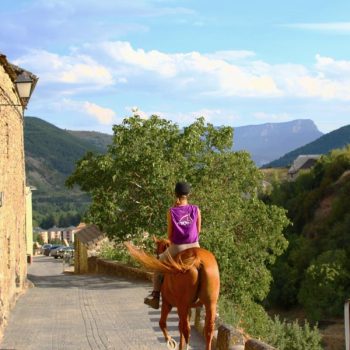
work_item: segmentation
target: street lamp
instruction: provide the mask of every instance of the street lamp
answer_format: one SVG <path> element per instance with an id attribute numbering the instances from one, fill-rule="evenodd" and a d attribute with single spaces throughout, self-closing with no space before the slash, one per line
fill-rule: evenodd
<path id="1" fill-rule="evenodd" d="M 19 104 L 12 103 L 12 102 L 7 93 L 0 87 L 3 96 L 4 96 L 7 103 L 1 103 L 0 106 L 20 106 L 26 108 L 28 102 L 36 82 L 33 78 L 28 72 L 24 71 L 20 74 L 19 74 L 14 82 L 21 103 Z"/>
<path id="2" fill-rule="evenodd" d="M 20 98 L 23 99 L 29 99 L 32 89 L 33 82 L 32 78 L 27 74 L 23 73 L 20 75 L 19 75 L 15 81 L 16 88 Z"/>

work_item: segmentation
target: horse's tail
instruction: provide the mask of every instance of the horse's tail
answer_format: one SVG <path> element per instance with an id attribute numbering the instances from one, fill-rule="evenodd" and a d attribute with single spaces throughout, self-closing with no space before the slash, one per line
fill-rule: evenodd
<path id="1" fill-rule="evenodd" d="M 187 254 L 179 254 L 176 260 L 172 258 L 169 253 L 167 260 L 163 262 L 152 256 L 146 253 L 141 249 L 139 249 L 127 242 L 125 244 L 131 256 L 138 261 L 143 265 L 149 270 L 164 273 L 170 273 L 185 272 L 192 268 L 199 268 L 201 261 L 199 257 L 195 253 Z"/>

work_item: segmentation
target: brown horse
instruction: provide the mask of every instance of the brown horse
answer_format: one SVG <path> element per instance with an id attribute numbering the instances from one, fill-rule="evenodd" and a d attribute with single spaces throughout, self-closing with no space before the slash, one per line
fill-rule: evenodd
<path id="1" fill-rule="evenodd" d="M 173 341 L 168 332 L 166 322 L 169 313 L 174 306 L 178 308 L 180 340 L 179 350 L 183 349 L 186 342 L 187 350 L 190 336 L 190 327 L 189 316 L 190 308 L 204 305 L 206 312 L 204 333 L 206 342 L 206 350 L 212 350 L 211 344 L 213 336 L 217 302 L 219 294 L 220 283 L 218 266 L 214 255 L 208 251 L 202 248 L 190 248 L 180 253 L 173 259 L 169 256 L 168 261 L 162 262 L 154 257 L 147 254 L 143 251 L 137 249 L 128 243 L 126 243 L 127 248 L 132 256 L 144 265 L 147 269 L 164 273 L 164 278 L 161 289 L 162 303 L 159 325 L 168 344 Z M 156 240 L 157 249 L 156 251 L 157 255 L 161 253 L 166 249 L 170 242 L 164 239 Z"/>

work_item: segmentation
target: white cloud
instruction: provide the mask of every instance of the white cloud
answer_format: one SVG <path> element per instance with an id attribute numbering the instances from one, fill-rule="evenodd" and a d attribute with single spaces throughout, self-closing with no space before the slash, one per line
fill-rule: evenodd
<path id="1" fill-rule="evenodd" d="M 172 79 L 172 86 L 183 87 L 198 90 L 203 94 L 225 96 L 277 96 L 281 94 L 272 77 L 254 72 L 245 66 L 241 66 L 227 62 L 222 57 L 232 60 L 234 57 L 242 59 L 253 56 L 253 53 L 248 51 L 229 51 L 219 52 L 212 55 L 207 55 L 195 52 L 168 54 L 155 50 L 146 51 L 142 49 L 134 49 L 129 42 L 105 42 L 93 49 L 104 53 L 112 58 L 119 70 L 128 71 L 130 75 L 141 77 L 145 79 Z M 146 77 L 142 75 L 147 73 L 151 73 L 154 75 Z"/>
<path id="2" fill-rule="evenodd" d="M 257 59 L 252 51 L 219 51 L 212 54 L 203 54 L 198 52 L 172 53 L 135 48 L 128 42 L 115 41 L 92 44 L 85 44 L 80 47 L 76 47 L 67 55 L 60 55 L 41 50 L 34 50 L 19 58 L 16 63 L 32 71 L 40 77 L 39 84 L 43 83 L 60 95 L 82 95 L 88 91 L 102 91 L 108 87 L 119 87 L 123 93 L 141 94 L 152 93 L 159 98 L 161 96 L 169 99 L 178 98 L 187 100 L 194 99 L 198 102 L 215 101 L 223 101 L 233 97 L 256 98 L 293 98 L 350 101 L 350 61 L 316 55 L 314 65 L 309 67 L 299 64 L 288 63 L 272 64 Z"/>
<path id="3" fill-rule="evenodd" d="M 64 99 L 55 103 L 56 110 L 67 111 L 75 111 L 80 113 L 84 113 L 94 118 L 99 124 L 106 125 L 110 125 L 114 123 L 116 118 L 116 114 L 113 110 L 108 108 L 102 107 L 94 103 L 87 101 L 79 101 L 68 99 Z"/>
<path id="4" fill-rule="evenodd" d="M 112 109 L 102 107 L 90 102 L 85 102 L 83 105 L 84 110 L 90 115 L 96 119 L 100 124 L 108 125 L 112 123 L 115 117 L 115 113 Z"/>
<path id="5" fill-rule="evenodd" d="M 291 73 L 295 72 L 294 76 L 290 76 L 286 79 L 285 94 L 288 97 L 319 98 L 325 100 L 350 100 L 350 61 L 338 61 L 329 57 L 324 57 L 320 55 L 316 55 L 316 64 L 309 70 L 305 69 L 298 72 L 293 71 L 293 69 L 290 70 Z"/>
<path id="6" fill-rule="evenodd" d="M 164 77 L 172 77 L 176 75 L 176 66 L 171 56 L 160 52 L 156 50 L 152 50 L 147 52 L 142 49 L 133 49 L 129 42 L 106 42 L 101 44 L 101 48 L 117 62 L 124 63 L 128 65 L 138 67 L 145 70 L 152 71 L 157 73 Z"/>
<path id="7" fill-rule="evenodd" d="M 75 54 L 62 56 L 43 50 L 31 50 L 30 52 L 16 60 L 15 63 L 35 73 L 40 79 L 40 83 L 58 83 L 93 86 L 95 88 L 96 86 L 103 87 L 114 84 L 114 81 L 111 72 L 104 66 L 98 63 L 92 58 L 86 55 Z"/>
<path id="8" fill-rule="evenodd" d="M 322 75 L 323 77 L 326 73 L 329 76 L 336 77 L 337 79 L 346 78 L 344 79 L 349 79 L 350 75 L 350 61 L 342 60 L 336 60 L 330 57 L 325 57 L 318 54 L 316 56 L 316 63 L 315 67 Z"/>

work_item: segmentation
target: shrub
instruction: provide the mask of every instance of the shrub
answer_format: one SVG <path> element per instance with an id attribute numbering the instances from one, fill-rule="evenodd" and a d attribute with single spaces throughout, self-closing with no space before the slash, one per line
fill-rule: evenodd
<path id="1" fill-rule="evenodd" d="M 129 254 L 126 249 L 122 243 L 117 243 L 107 242 L 101 247 L 101 251 L 100 252 L 99 257 L 103 259 L 119 261 L 120 262 L 133 267 L 139 266 L 137 262 L 131 258 Z"/>
<path id="2" fill-rule="evenodd" d="M 261 305 L 255 303 L 249 302 L 240 305 L 234 304 L 229 300 L 221 297 L 219 301 L 219 313 L 221 320 L 232 325 L 237 328 L 241 328 L 252 337 L 261 339 L 265 342 L 281 350 L 321 350 L 321 336 L 316 325 L 311 327 L 307 321 L 301 326 L 297 321 L 290 323 L 285 320 L 281 321 L 278 317 L 270 318 Z"/>
<path id="3" fill-rule="evenodd" d="M 312 320 L 319 320 L 325 317 L 333 315 L 341 314 L 344 301 L 346 298 L 346 286 L 348 285 L 349 273 L 346 268 L 346 254 L 344 250 L 335 250 L 322 253 L 308 268 L 301 286 L 298 298 L 300 302 L 304 307 L 308 317 Z"/>
<path id="4" fill-rule="evenodd" d="M 270 324 L 270 331 L 264 340 L 271 345 L 276 347 L 280 350 L 322 350 L 321 341 L 321 335 L 318 330 L 317 326 L 311 327 L 307 321 L 302 326 L 296 321 L 289 323 L 284 320 L 282 321 L 277 317 L 275 317 Z"/>

